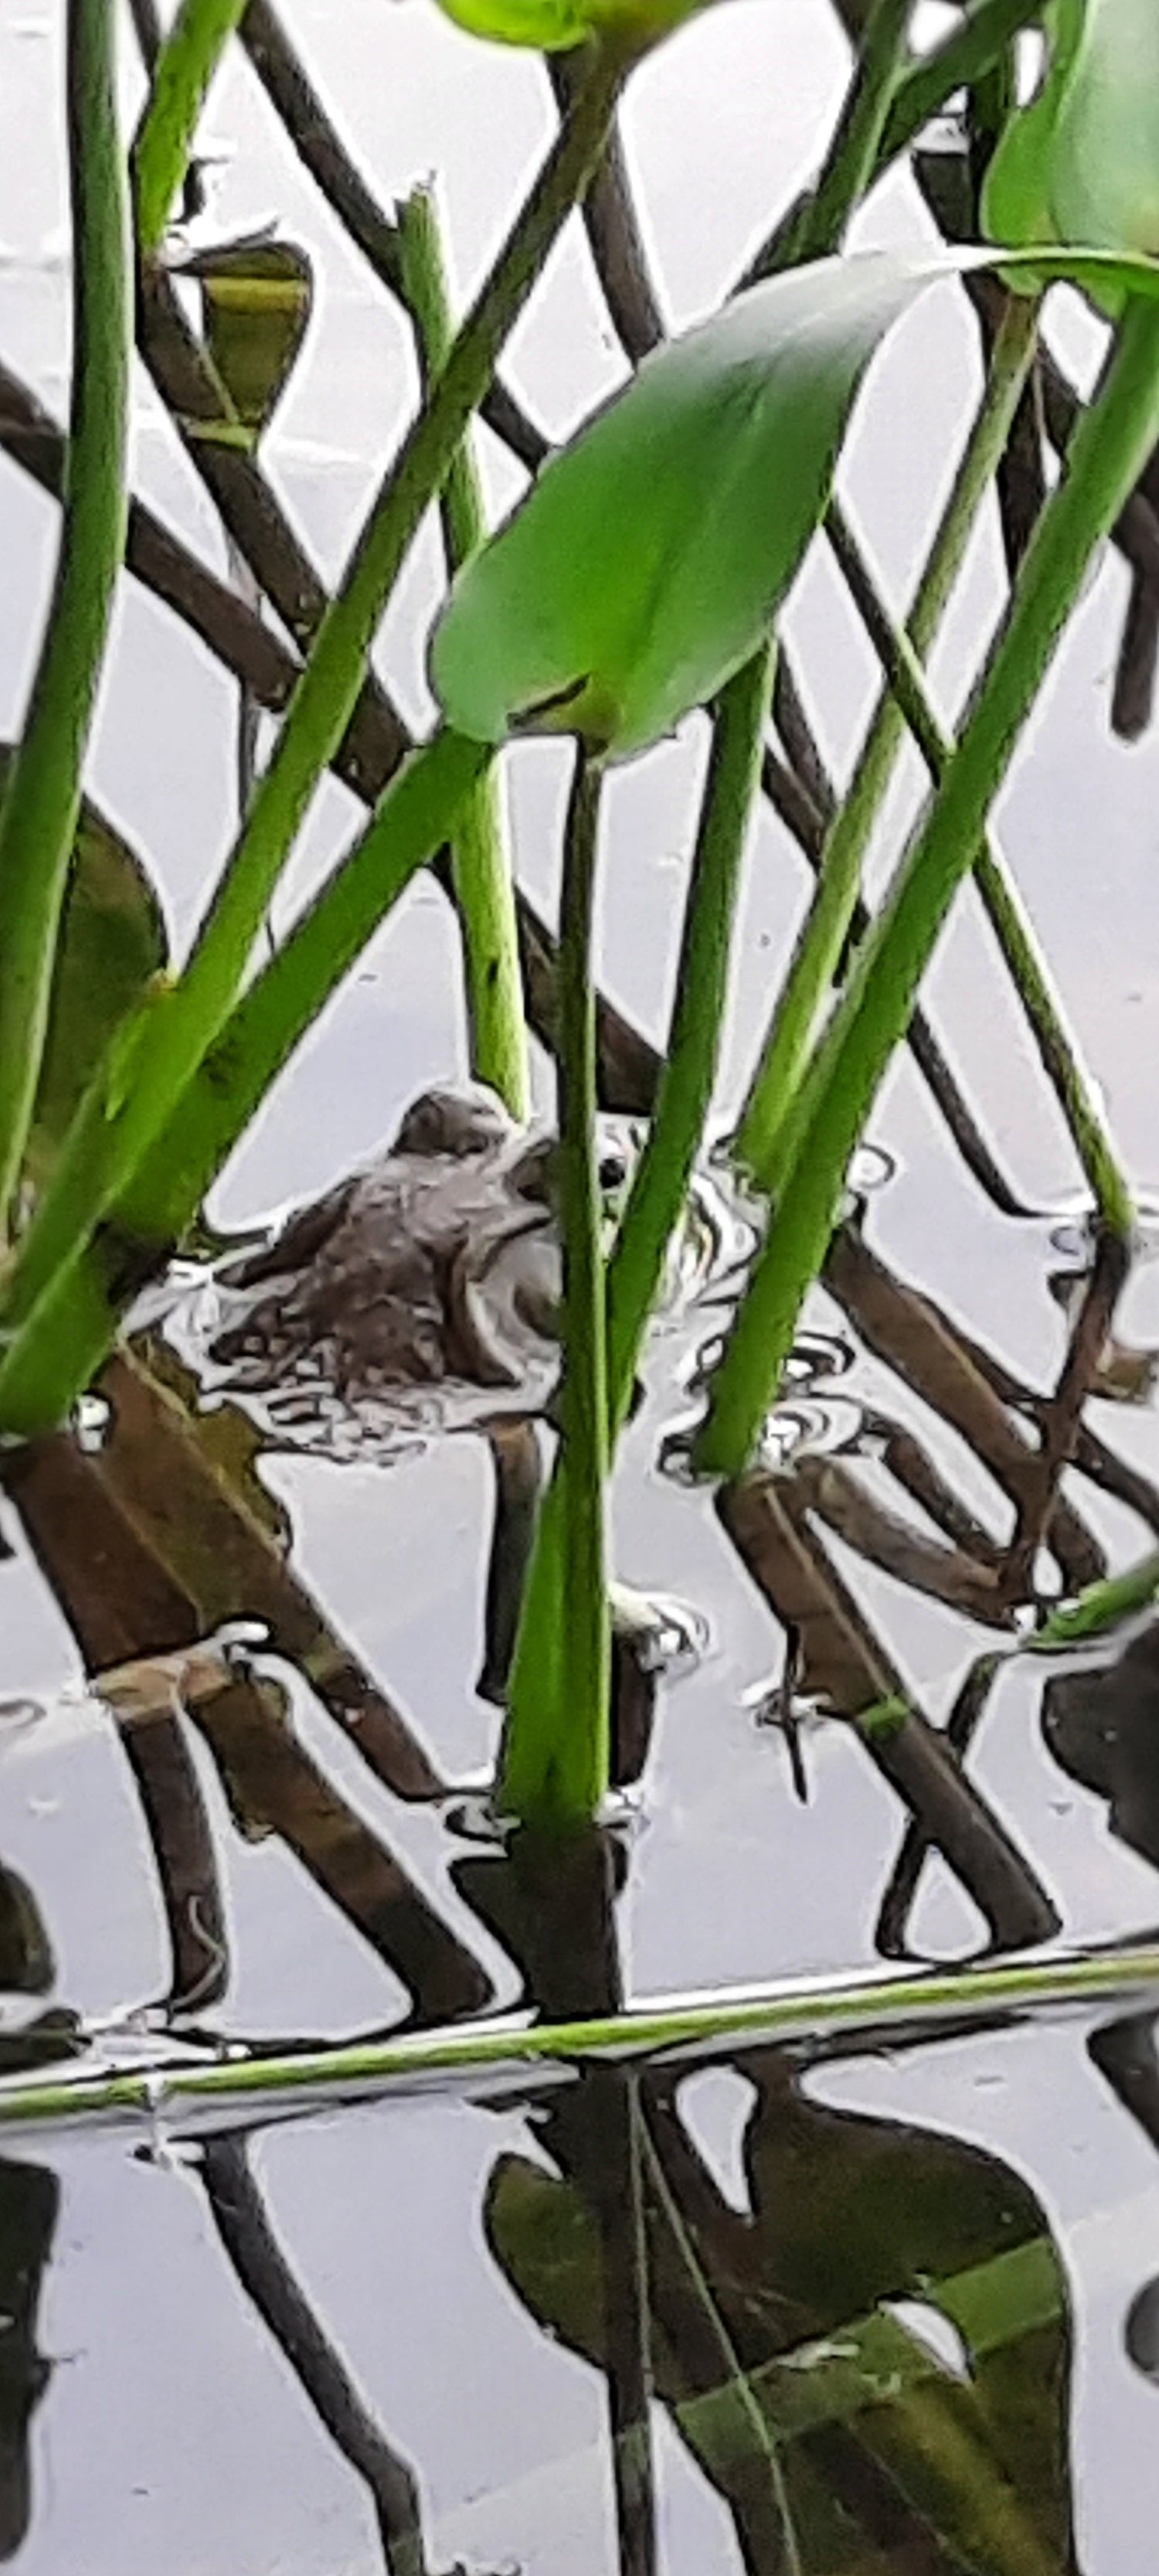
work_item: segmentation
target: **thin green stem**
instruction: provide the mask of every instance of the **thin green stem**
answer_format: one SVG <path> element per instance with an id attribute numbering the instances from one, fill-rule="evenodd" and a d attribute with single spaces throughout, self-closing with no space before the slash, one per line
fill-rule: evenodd
<path id="1" fill-rule="evenodd" d="M 144 1219 L 134 1231 L 132 1206 L 119 1228 L 97 1228 L 50 1277 L 46 1290 L 0 1351 L 0 1417 L 14 1434 L 26 1436 L 52 1426 L 89 1382 L 115 1339 L 120 1309 L 136 1281 L 189 1226 L 207 1189 L 280 1070 L 405 886 L 445 839 L 461 803 L 490 755 L 486 747 L 445 731 L 407 761 L 386 789 L 363 835 L 248 989 L 141 1167 L 138 1182 Z M 75 1132 L 74 1151 L 97 1150 L 100 1135 L 82 1124 Z M 90 1094 L 89 1118 L 95 1123 L 100 1113 Z"/>
<path id="2" fill-rule="evenodd" d="M 95 1079 L 101 1125 L 89 1120 L 83 1152 L 66 1147 L 11 1284 L 7 1321 L 18 1321 L 123 1192 L 230 1014 L 291 846 L 317 783 L 345 730 L 362 683 L 372 635 L 422 514 L 441 485 L 471 414 L 490 380 L 496 358 L 567 215 L 591 178 L 632 55 L 609 47 L 603 49 L 523 208 L 507 243 L 385 481 L 352 556 L 345 580 L 327 612 L 219 888 L 179 982 L 127 1035 Z"/>
<path id="3" fill-rule="evenodd" d="M 184 180 L 201 110 L 224 49 L 244 13 L 246 0 L 183 0 L 161 50 L 133 150 L 138 247 L 143 258 L 154 257 L 160 248 L 175 200 Z"/>
<path id="4" fill-rule="evenodd" d="M 558 1029 L 559 1047 L 560 1210 L 563 1249 L 561 1441 L 541 1540 L 545 1570 L 559 1579 L 550 1583 L 556 1638 L 536 1671 L 534 1629 L 521 1623 L 513 1671 L 502 1783 L 503 1810 L 524 1820 L 576 1825 L 590 1821 L 607 1791 L 609 1756 L 610 1649 L 605 1554 L 605 1491 L 608 1463 L 606 1322 L 595 1123 L 597 1100 L 594 1000 L 591 972 L 592 907 L 602 776 L 581 745 L 578 749 L 566 830 L 560 912 Z"/>
<path id="5" fill-rule="evenodd" d="M 856 910 L 865 853 L 892 778 L 906 723 L 889 688 L 880 694 L 855 772 L 826 838 L 815 897 L 802 928 L 737 1131 L 735 1154 L 763 1189 L 774 1196 L 792 1159 L 808 1096 L 800 1088 Z M 976 519 L 1008 437 L 1036 341 L 1036 307 L 1026 298 L 1012 298 L 996 339 L 983 400 L 926 563 L 911 612 L 909 630 L 916 654 L 927 658 L 956 581 Z"/>
<path id="6" fill-rule="evenodd" d="M 127 2113 L 183 2119 L 198 2110 L 292 2107 L 296 2095 L 307 2110 L 441 2075 L 458 2082 L 511 2066 L 537 2070 L 595 2062 L 622 2063 L 659 2050 L 689 2052 L 735 2037 L 755 2046 L 901 2038 L 928 2020 L 940 2030 L 1013 2013 L 1117 2006 L 1159 1997 L 1159 1947 L 1141 1944 L 1098 1953 L 1010 1959 L 977 1967 L 914 1971 L 902 1976 L 862 1970 L 827 1982 L 791 1980 L 724 2001 L 682 2000 L 636 2007 L 593 2020 L 531 2026 L 485 2023 L 367 2043 L 344 2044 L 267 2057 L 243 2057 L 44 2080 L 6 2081 L 0 2088 L 0 2124 L 13 2127 Z"/>
<path id="7" fill-rule="evenodd" d="M 978 0 L 959 27 L 906 74 L 896 87 L 881 140 L 879 160 L 884 165 L 906 151 L 923 129 L 957 92 L 977 85 L 1000 61 L 1018 32 L 1040 20 L 1045 0 Z"/>
<path id="8" fill-rule="evenodd" d="M 560 906 L 559 989 L 559 1062 L 560 1214 L 563 1260 L 561 1315 L 562 1368 L 559 1401 L 562 1463 L 566 1497 L 563 1626 L 568 1714 L 566 1741 L 557 1748 L 552 1806 L 560 1823 L 581 1825 L 591 1820 L 608 1788 L 610 1656 L 605 1553 L 605 1489 L 608 1459 L 606 1333 L 599 1177 L 595 1132 L 598 1096 L 592 953 L 593 914 L 602 772 L 581 743 L 577 748 L 566 832 Z"/>
<path id="9" fill-rule="evenodd" d="M 463 802 L 451 846 L 452 879 L 464 947 L 472 1071 L 494 1087 L 515 1119 L 526 1119 L 530 1103 L 528 1050 L 512 867 L 500 769 L 492 763 Z M 445 364 L 453 342 L 453 328 L 438 217 L 431 188 L 419 188 L 403 202 L 397 215 L 402 289 L 416 325 L 424 377 L 434 379 Z M 454 454 L 443 486 L 441 512 L 448 569 L 456 572 L 484 543 L 487 533 L 484 501 L 468 428 Z"/>
<path id="10" fill-rule="evenodd" d="M 80 802 L 83 766 L 123 546 L 126 522 L 125 455 L 130 329 L 128 217 L 114 93 L 116 0 L 69 0 L 66 41 L 66 120 L 73 251 L 72 298 L 73 349 L 68 460 L 53 590 L 21 741 L 12 759 L 0 819 L 0 1234 L 7 1228 L 33 1111 L 47 1025 L 57 936 Z"/>
<path id="11" fill-rule="evenodd" d="M 982 0 L 969 17 L 943 44 L 897 77 L 889 95 L 872 169 L 866 172 L 863 190 L 908 150 L 924 128 L 958 91 L 979 81 L 1004 54 L 1016 32 L 1040 17 L 1044 0 Z M 809 220 L 810 199 L 807 194 L 790 208 L 736 282 L 733 293 L 758 282 L 801 259 L 800 243 Z"/>
<path id="12" fill-rule="evenodd" d="M 1134 297 L 1127 309 L 1101 397 L 1088 413 L 1073 444 L 1063 478 L 1038 523 L 1002 630 L 958 746 L 895 881 L 891 895 L 862 949 L 819 1054 L 822 1086 L 710 1390 L 709 1409 L 696 1446 L 697 1463 L 707 1471 L 734 1476 L 749 1462 L 780 1380 L 806 1290 L 820 1270 L 849 1162 L 888 1062 L 907 1025 L 913 1003 L 957 886 L 977 855 L 987 816 L 1079 594 L 1094 549 L 1113 523 L 1159 438 L 1159 313 L 1148 297 Z"/>
<path id="13" fill-rule="evenodd" d="M 1100 1223 L 1110 1234 L 1128 1242 L 1134 1230 L 1135 1208 L 1058 993 L 1024 907 L 991 836 L 981 843 L 973 868 L 981 900 L 1093 1194 Z M 851 528 L 835 508 L 827 523 L 835 554 L 881 660 L 898 714 L 908 728 L 936 785 L 940 782 L 956 745 L 937 720 L 919 658 L 908 635 L 894 626 Z"/>
<path id="14" fill-rule="evenodd" d="M 846 227 L 874 176 L 891 101 L 895 93 L 912 11 L 912 0 L 873 0 L 854 72 L 821 176 L 804 209 L 794 245 L 795 262 L 824 257 L 839 249 Z"/>
<path id="15" fill-rule="evenodd" d="M 591 964 L 592 923 L 602 772 L 581 741 L 577 746 L 564 841 L 559 943 L 559 1189 L 563 1266 L 561 1313 L 560 1452 L 555 1483 L 558 1495 L 548 1527 L 558 1532 L 559 1585 L 555 1595 L 562 1644 L 546 1668 L 537 1669 L 523 1627 L 517 1645 L 500 1791 L 502 1810 L 522 1823 L 564 1832 L 589 1824 L 606 1794 L 609 1774 L 610 1640 L 605 1557 L 605 1489 L 609 1449 L 604 1279 L 595 1123 L 597 1104 L 595 1017 Z"/>
<path id="16" fill-rule="evenodd" d="M 772 681 L 773 650 L 765 645 L 722 691 L 714 719 L 711 754 L 690 878 L 673 1009 L 655 1107 L 609 1263 L 607 1278 L 609 1430 L 613 1448 L 628 1411 L 642 1342 L 660 1284 L 668 1248 L 684 1207 L 695 1158 L 702 1141 L 716 1078 L 738 884 L 749 824 L 759 786 L 761 749 Z"/>

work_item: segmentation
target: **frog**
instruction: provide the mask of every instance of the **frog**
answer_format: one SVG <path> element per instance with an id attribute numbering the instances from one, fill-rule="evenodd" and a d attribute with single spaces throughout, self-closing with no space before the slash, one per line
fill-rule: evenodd
<path id="1" fill-rule="evenodd" d="M 366 1164 L 319 1198 L 295 1209 L 263 1244 L 217 1265 L 218 1322 L 207 1355 L 231 1388 L 277 1393 L 319 1387 L 353 1411 L 413 1394 L 458 1388 L 494 1395 L 500 1411 L 541 1403 L 557 1370 L 556 1321 L 561 1280 L 554 1188 L 558 1148 L 552 1135 L 519 1124 L 485 1085 L 428 1089 L 411 1102 L 390 1141 Z"/>

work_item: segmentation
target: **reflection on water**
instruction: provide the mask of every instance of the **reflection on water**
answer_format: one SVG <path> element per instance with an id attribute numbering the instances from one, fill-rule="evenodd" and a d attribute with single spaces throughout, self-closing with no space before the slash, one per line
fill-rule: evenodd
<path id="1" fill-rule="evenodd" d="M 1000 1146 L 999 1170 L 926 1019 L 914 1021 L 913 1062 L 991 1208 L 939 1168 L 938 1197 L 863 1166 L 756 1473 L 718 1502 L 678 1480 L 704 1359 L 751 1251 L 752 1213 L 716 1163 L 700 1174 L 628 1434 L 617 1545 L 639 1593 L 617 1615 L 616 1780 L 628 1826 L 561 1855 L 464 1832 L 487 1780 L 549 1436 L 556 1276 L 548 1147 L 498 1127 L 399 1129 L 369 1178 L 329 1188 L 265 1243 L 215 1267 L 59 1437 L 5 1461 L 0 2074 L 261 2049 L 519 2007 L 552 2018 L 612 2009 L 628 1994 L 884 1956 L 928 1960 L 1119 1936 L 1153 1924 L 1159 1660 L 1143 1594 L 1118 1632 L 1045 1663 L 1030 1650 L 1049 1607 L 1145 1555 L 1159 1535 L 1154 1333 L 1086 1240 L 1025 1218 L 1026 1173 L 1059 1164 L 976 1008 L 957 923 L 933 1007 L 962 1050 Z M 1159 2080 L 1150 2013 L 1093 2026 L 1001 2027 L 860 2057 L 750 2050 L 504 2093 L 188 2139 L 157 2115 L 142 2143 L 72 2138 L 0 2164 L 0 2553 L 45 2576 L 164 2566 L 354 2576 L 599 2576 L 937 2576 L 1147 2576 L 1154 2550 L 1153 2383 L 1159 2375 Z M 206 655 L 133 591 L 96 768 L 165 874 L 178 929 L 195 911 L 239 783 L 201 750 L 238 683 L 244 797 L 257 708 L 283 708 L 366 480 L 402 399 L 396 324 L 323 234 L 312 328 L 326 355 L 294 378 L 262 459 L 190 440 L 205 485 L 249 543 L 259 583 L 208 569 L 218 523 L 156 415 L 139 445 L 147 491 L 204 556 L 139 512 L 130 539 L 134 577 L 190 620 Z M 1133 1019 L 1155 882 L 1137 867 L 1154 795 L 1076 721 L 1083 671 L 1039 737 L 1058 784 L 1042 863 L 1027 832 L 1026 875 L 1140 1152 L 1153 1141 Z M 332 1180 L 462 1048 L 434 992 L 446 920 L 419 892 L 274 1105 L 222 1194 L 236 1213 Z M 545 88 L 416 19 L 301 0 L 302 33 L 341 63 L 392 188 L 433 155 L 449 104 L 464 149 L 450 185 L 456 245 L 470 269 L 543 122 Z M 732 176 L 760 223 L 804 175 L 766 103 L 843 77 L 828 12 L 775 8 L 714 22 L 712 44 L 755 44 L 762 76 L 716 80 L 715 115 L 750 136 Z M 704 128 L 693 31 L 632 114 L 631 146 L 681 213 L 660 244 L 678 304 L 709 299 L 746 250 L 729 190 L 688 188 L 687 146 Z M 621 999 L 658 1022 L 675 877 L 658 819 L 685 742 L 611 797 L 608 936 Z M 8 357 L 61 408 L 52 156 L 36 154 L 33 243 L 4 265 Z M 766 785 L 808 856 L 836 793 L 783 654 Z M 400 718 L 376 679 L 304 850 L 296 896 L 399 753 Z M 159 277 L 143 315 L 152 367 L 182 428 L 221 409 L 186 311 Z M 736 979 L 737 1063 L 767 1013 L 770 943 L 792 936 L 764 822 Z M 555 311 L 523 336 L 514 383 L 583 405 L 608 378 L 608 352 Z M 60 484 L 61 436 L 19 377 L 3 376 L 0 431 L 21 472 Z M 645 1115 L 656 1059 L 637 1029 L 605 1006 L 600 1025 L 608 1099 Z M 4 463 L 16 659 L 34 628 L 36 533 Z M 319 213 L 293 154 L 271 171 L 271 199 L 311 248 L 273 251 L 305 287 Z M 956 424 L 967 382 L 935 323 L 915 417 Z M 901 1070 L 890 1103 L 890 1140 L 928 1181 L 925 1097 Z M 928 499 L 890 451 L 882 517 L 902 562 Z M 388 637 L 380 669 L 418 722 L 424 704 L 413 639 Z M 541 1027 L 550 1023 L 550 942 L 525 901 L 529 980 Z M 220 174 L 222 225 L 253 231 L 249 152 Z M 56 44 L 55 22 L 29 14 L 0 28 L 6 61 Z M 535 769 L 518 767 L 527 874 L 543 874 Z M 222 367 L 229 310 L 200 260 L 209 343 Z M 332 447 L 335 388 L 368 435 L 341 458 Z M 1104 605 L 1083 632 L 1091 668 L 1112 649 Z M 793 649 L 817 611 L 812 572 L 788 622 Z M 252 0 L 246 40 L 277 43 L 276 17 Z M 264 426 L 283 360 L 246 413 Z M 820 669 L 842 657 L 829 602 Z M 819 711 L 840 746 L 850 704 Z"/>
<path id="2" fill-rule="evenodd" d="M 406 2217 L 382 2216 L 388 2112 L 305 2125 L 309 2170 L 336 2130 L 354 2138 L 359 2223 L 269 2188 L 286 2143 L 232 2132 L 185 2142 L 167 2112 L 128 2160 L 201 2211 L 185 2295 L 198 2344 L 227 2275 L 347 2482 L 335 2507 L 351 2564 L 428 2576 L 540 2566 L 679 2576 L 686 2530 L 716 2568 L 785 2576 L 1056 2576 L 1118 2562 L 1087 2555 L 1070 2476 L 1072 2314 L 1066 2276 L 1089 2204 L 1067 2201 L 1067 2123 L 1093 2082 L 1133 2179 L 1159 2143 L 1153 2016 L 1136 2011 L 1065 2042 L 1062 2121 L 1038 2118 L 1029 2056 L 1007 2104 L 987 2091 L 1009 2026 L 970 2035 L 979 2101 L 956 2113 L 934 2040 L 881 2058 L 892 2100 L 852 2101 L 873 2063 L 801 2046 L 602 2071 L 471 2111 L 473 2235 L 459 2247 L 447 2300 L 490 2315 L 500 2290 L 524 2419 L 509 2477 L 500 2440 L 482 2477 L 463 2466 L 454 2410 L 413 2402 L 433 2349 L 426 2270 L 452 2208 L 438 2170 L 397 2169 Z M 680 1810 L 682 1704 L 720 1715 L 719 1645 L 664 1670 L 681 1618 L 626 1600 L 619 1626 L 617 1766 L 639 1821 L 561 1854 L 521 1836 L 465 1839 L 456 1825 L 480 1793 L 440 1757 L 440 1709 L 405 1707 L 388 1664 L 345 1633 L 310 1577 L 295 1518 L 266 1483 L 271 1436 L 226 1400 L 206 1407 L 169 1341 L 153 1334 L 106 1373 L 100 1438 L 46 1438 L 7 1460 L 12 1584 L 45 1583 L 78 1646 L 89 1689 L 14 1705 L 1 1751 L 13 1789 L 0 1893 L 5 2069 L 130 2062 L 456 2020 L 516 2002 L 553 2020 L 614 2011 L 629 1992 L 658 1851 L 680 1861 L 683 1902 L 710 1919 L 729 1899 L 730 1845 L 707 1868 Z M 800 1956 L 780 1874 L 794 1863 L 833 1875 L 833 1750 L 848 1801 L 864 1779 L 888 1795 L 878 1844 L 844 1863 L 864 1955 L 937 1957 L 924 1929 L 935 1871 L 971 1910 L 976 1955 L 1094 1929 L 1040 1777 L 1013 1804 L 994 1794 L 985 1753 L 1011 1687 L 1031 1693 L 1049 1776 L 1103 1811 L 1134 1872 L 1159 1866 L 1149 1755 L 1159 1704 L 1154 1625 L 1143 1608 L 1101 1643 L 1037 1657 L 1034 1621 L 1111 1563 L 1104 1507 L 1115 1505 L 1117 1562 L 1155 1544 L 1159 1494 L 1111 1432 L 1148 1410 L 1147 1373 L 1104 1393 L 1119 1281 L 1100 1258 L 1070 1274 L 1067 1339 L 1053 1388 L 1026 1383 L 881 1259 L 856 1214 L 836 1238 L 819 1306 L 757 1470 L 715 1503 L 714 1525 L 766 1605 L 784 1653 L 758 1714 L 785 1732 L 796 1801 L 768 1789 L 756 1820 L 766 1901 L 746 1922 L 748 1974 L 777 1974 Z M 489 1557 L 476 1604 L 481 1753 L 494 1727 L 549 1434 L 517 1415 L 476 1441 L 493 1496 Z M 738 1228 L 714 1219 L 645 1360 L 631 1440 L 657 1462 L 737 1267 Z M 171 2440 L 125 2392 L 108 2551 L 76 2559 L 72 2466 L 32 2523 L 45 2568 L 120 2566 L 134 2443 L 157 2484 L 156 2546 L 172 2559 Z M 25 2245 L 44 2249 L 11 2292 L 12 2547 L 28 2514 L 27 2426 L 48 2381 L 34 2329 L 58 2182 L 17 2165 Z M 1158 2369 L 1156 2266 L 1133 2244 L 1116 2255 L 1113 2351 L 1143 2394 Z M 125 2210 L 68 2253 L 70 2284 L 99 2343 L 114 2331 L 100 2265 L 140 2274 L 139 2225 Z M 239 1293 L 280 1303 L 350 1206 L 343 1191 L 249 1261 Z M 913 1623 L 929 1605 L 958 1622 L 964 1675 L 944 1727 L 911 1677 Z M 472 1178 L 484 1283 L 528 1149 L 504 1130 Z M 579 2555 L 560 2552 L 559 2371 L 599 2401 L 577 2454 Z M 121 2210 L 124 2146 L 70 2142 L 69 2189 Z M 401 1481 L 313 1463 L 338 1515 L 349 1491 L 388 1514 Z M 1102 1933 L 1151 1925 L 1153 1894 L 1109 1872 Z M 258 2420 L 277 2451 L 284 2400 L 251 2351 Z M 252 2563 L 277 2565 L 277 2511 L 250 2500 Z M 704 2084 L 732 2089 L 727 2144 L 704 2127 Z M 484 2330 L 461 2361 L 465 2394 L 491 2366 Z M 713 1501 L 655 1480 L 706 1528 Z M 384 2363 L 375 2326 L 386 2312 L 406 2362 Z M 289 2563 L 313 2576 L 334 2563 L 307 2540 Z M 85 1949 L 97 1928 L 111 1944 L 100 1987 Z M 455 1200 L 450 1271 L 473 1239 Z M 400 2225 L 414 2242 L 405 2297 L 398 2289 Z M 295 2492 L 324 2475 L 312 2452 L 293 2469 Z M 531 1229 L 552 1240 L 549 1201 L 533 1196 Z M 458 1174 L 440 1142 L 435 1192 Z"/>

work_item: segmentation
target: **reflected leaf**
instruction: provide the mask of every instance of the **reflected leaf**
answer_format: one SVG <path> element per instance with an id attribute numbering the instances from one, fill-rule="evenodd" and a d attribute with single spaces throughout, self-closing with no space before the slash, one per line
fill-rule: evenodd
<path id="1" fill-rule="evenodd" d="M 1067 1774 L 1108 1801 L 1110 1830 L 1154 1867 L 1159 1868 L 1159 1625 L 1153 1622 L 1127 1645 L 1116 1660 L 1101 1670 L 1059 1674 L 1048 1680 L 1043 1694 L 1042 1727 L 1048 1749 Z"/>
<path id="2" fill-rule="evenodd" d="M 38 2338 L 38 2315 L 43 2279 L 51 2256 L 59 2209 L 60 2187 L 55 2176 L 37 2163 L 5 2161 L 0 2162 L 0 2314 L 3 2318 L 3 2338 L 0 2347 L 0 2560 L 7 2562 L 18 2554 L 29 2532 L 33 2493 L 29 2438 L 32 2417 L 48 2389 L 54 2365 L 42 2352 Z"/>
<path id="3" fill-rule="evenodd" d="M 804 2576 L 861 2576 L 901 2564 L 987 2576 L 1059 2576 L 1074 2565 L 1066 2439 L 1069 2330 L 1064 2270 L 1033 2195 L 1000 2159 L 962 2141 L 828 2107 L 806 2098 L 785 2061 L 772 2053 L 743 2061 L 759 2097 L 745 2140 L 753 2220 L 737 2219 L 699 2162 L 669 2100 L 648 2111 L 654 2183 L 647 2212 L 655 2385 L 690 2451 L 732 2510 L 747 2566 L 773 2569 L 772 2487 L 782 2484 Z M 496 2166 L 486 2204 L 487 2237 L 506 2275 L 545 2329 L 598 2368 L 605 2369 L 598 2240 L 578 2110 L 561 2101 L 540 2132 L 560 2176 L 509 2153 Z"/>

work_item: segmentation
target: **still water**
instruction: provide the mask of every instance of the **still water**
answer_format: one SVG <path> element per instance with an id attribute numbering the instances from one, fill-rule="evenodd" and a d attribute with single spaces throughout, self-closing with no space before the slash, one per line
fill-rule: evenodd
<path id="1" fill-rule="evenodd" d="M 1025 1435 L 1059 1376 L 1083 1253 L 1072 1165 L 968 902 L 941 949 L 927 998 L 962 1084 L 1029 1214 L 1000 1216 L 956 1160 L 911 1064 L 898 1066 L 873 1131 L 885 1157 L 812 1313 L 763 1521 L 740 1530 L 656 1461 L 689 1415 L 695 1359 L 736 1246 L 707 1178 L 707 1248 L 651 1353 L 615 1496 L 618 1571 L 678 1604 L 695 1647 L 657 1682 L 658 1723 L 629 1749 L 614 1843 L 558 1885 L 477 1830 L 497 1716 L 479 1681 L 493 1655 L 502 1554 L 529 1454 L 471 1435 L 381 1455 L 288 1442 L 216 1399 L 195 1435 L 172 1399 L 181 1333 L 111 1375 L 86 1434 L 14 1466 L 2 1517 L 0 2034 L 8 2067 L 334 2039 L 535 2004 L 548 2014 L 873 1963 L 1147 1935 L 1157 1920 L 1159 1696 L 1144 1619 L 1105 1648 L 1036 1660 L 994 1572 L 1028 1512 Z M 120 2572 L 564 2576 L 969 2570 L 1145 2576 L 1159 2496 L 1159 2092 L 1147 2015 L 1078 2013 L 820 2055 L 767 2048 L 500 2093 L 460 2088 L 206 2136 L 158 2116 L 101 2132 L 37 2130 L 0 2164 L 0 2552 L 36 2576 Z M 1003 801 L 1000 827 L 1141 1190 L 1159 1182 L 1149 1030 L 1157 1007 L 1159 749 L 1114 744 L 1105 713 L 1126 577 L 1101 567 Z M 634 82 L 624 134 L 668 322 L 707 312 L 813 165 L 840 96 L 846 55 L 823 0 L 740 0 L 683 32 Z M 407 337 L 303 174 L 240 60 L 212 96 L 206 239 L 276 220 L 316 266 L 311 335 L 263 452 L 271 483 L 323 576 L 335 578 L 414 390 Z M 292 0 L 288 28 L 383 199 L 437 169 L 461 296 L 482 274 L 551 128 L 540 67 L 469 44 L 420 0 Z M 437 889 L 421 884 L 375 942 L 224 1175 L 210 1213 L 228 1231 L 324 1189 L 390 1136 L 414 1094 L 466 1071 L 449 917 Z M 155 869 L 175 946 L 187 938 L 234 829 L 233 684 L 139 586 L 126 582 L 90 775 L 93 797 Z M 67 239 L 59 142 L 60 10 L 0 7 L 0 355 L 59 417 L 67 384 Z M 976 387 L 976 337 L 953 292 L 938 292 L 899 333 L 858 414 L 846 485 L 893 595 L 904 598 Z M 1159 1530 L 1158 1277 L 1148 1225 L 1083 1437 L 1032 1570 L 1049 1593 L 1138 1559 Z M 704 731 L 697 724 L 616 780 L 605 856 L 604 981 L 654 1043 L 663 1033 Z M 623 373 L 578 235 L 568 236 L 511 348 L 510 379 L 548 435 L 561 437 Z M 975 1714 L 958 1868 L 923 1852 L 905 1803 L 921 1741 L 883 1768 L 838 1712 L 865 1704 L 867 1672 L 934 1724 Z M 733 1109 L 806 885 L 787 834 L 765 816 L 751 848 L 720 1116 Z M 788 619 L 822 749 L 844 774 L 875 685 L 867 652 L 821 556 L 807 566 Z M 52 561 L 52 508 L 0 457 L 0 734 L 17 727 Z M 226 563 L 213 516 L 143 376 L 134 421 L 134 487 L 220 572 Z M 511 765 L 521 877 L 550 907 L 563 768 L 530 746 Z M 379 644 L 380 666 L 412 724 L 428 719 L 421 642 L 439 571 L 424 540 Z M 982 531 L 935 669 L 951 709 L 1000 597 L 997 538 Z M 335 784 L 317 798 L 274 933 L 353 829 L 356 802 Z M 868 244 L 926 220 L 899 178 L 861 224 Z M 241 1622 L 244 1658 L 194 1688 L 192 1649 Z M 1059 342 L 1084 383 L 1094 354 L 1074 312 Z M 517 480 L 489 436 L 483 458 L 497 509 Z M 908 774 L 889 814 L 884 853 L 918 792 Z"/>

